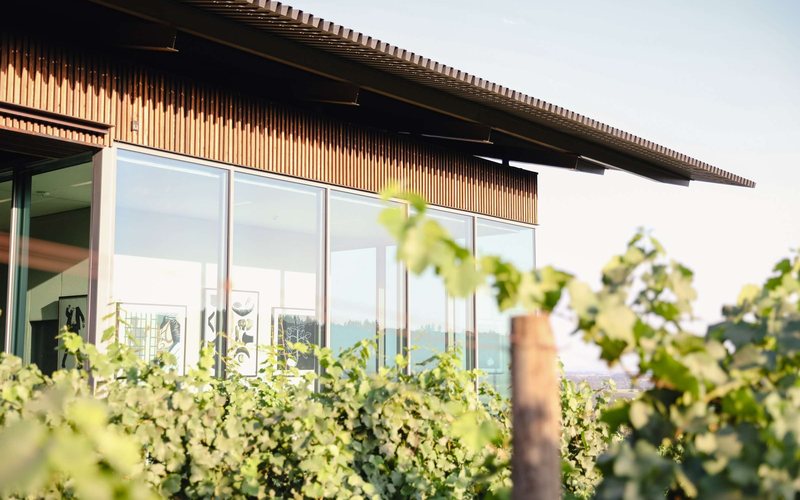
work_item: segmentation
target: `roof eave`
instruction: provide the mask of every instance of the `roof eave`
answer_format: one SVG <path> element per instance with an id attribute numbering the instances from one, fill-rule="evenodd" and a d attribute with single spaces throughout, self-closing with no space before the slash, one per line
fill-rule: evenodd
<path id="1" fill-rule="evenodd" d="M 484 125 L 541 146 L 578 155 L 662 182 L 685 184 L 693 180 L 754 188 L 754 182 L 678 152 L 584 116 L 439 63 L 274 1 L 256 0 L 139 0 L 133 3 L 122 0 L 92 0 L 98 3 L 158 22 L 171 24 L 180 30 L 329 78 L 347 81 L 376 93 L 460 119 Z"/>

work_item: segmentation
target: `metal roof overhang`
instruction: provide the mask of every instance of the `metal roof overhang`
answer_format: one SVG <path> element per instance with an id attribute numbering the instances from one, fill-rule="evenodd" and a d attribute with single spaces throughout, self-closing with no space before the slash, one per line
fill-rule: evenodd
<path id="1" fill-rule="evenodd" d="M 421 120 L 435 125 L 429 130 L 417 131 L 422 139 L 478 156 L 556 166 L 597 173 L 607 168 L 616 168 L 663 182 L 686 185 L 690 180 L 753 187 L 754 182 L 678 152 L 576 113 L 441 64 L 274 1 L 246 0 L 91 0 L 96 3 L 157 23 L 166 24 L 186 33 L 318 75 L 362 90 L 375 101 L 371 113 L 367 105 L 361 110 L 348 109 L 340 112 L 344 118 L 364 122 L 387 120 L 380 113 L 381 107 L 406 106 L 395 129 L 401 133 L 403 120 L 421 122 L 413 116 L 438 116 L 437 120 Z M 337 95 L 353 96 L 346 88 L 337 90 Z"/>

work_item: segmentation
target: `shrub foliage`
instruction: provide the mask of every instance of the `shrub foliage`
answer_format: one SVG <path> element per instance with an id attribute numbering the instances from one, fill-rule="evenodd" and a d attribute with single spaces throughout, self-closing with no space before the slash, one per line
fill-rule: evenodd
<path id="1" fill-rule="evenodd" d="M 0 356 L 0 496 L 14 497 L 147 498 L 163 496 L 198 497 L 245 497 L 460 498 L 504 496 L 509 488 L 510 427 L 507 401 L 476 383 L 479 373 L 462 371 L 453 353 L 440 355 L 421 372 L 406 374 L 404 357 L 376 372 L 367 368 L 372 342 L 364 341 L 336 357 L 327 349 L 313 349 L 322 369 L 320 375 L 297 373 L 276 348 L 267 350 L 259 378 L 243 378 L 232 368 L 226 380 L 210 376 L 215 353 L 204 347 L 199 364 L 181 376 L 167 356 L 147 365 L 121 344 L 110 343 L 104 353 L 67 332 L 63 343 L 80 358 L 83 369 L 60 371 L 49 377 L 11 355 Z M 697 335 L 690 330 L 694 293 L 691 270 L 668 259 L 658 241 L 639 233 L 602 271 L 602 285 L 595 290 L 564 272 L 548 267 L 526 272 L 495 256 L 476 258 L 450 238 L 440 225 L 425 217 L 425 202 L 416 196 L 392 192 L 413 204 L 413 213 L 387 208 L 381 221 L 399 241 L 398 255 L 414 273 L 430 268 L 443 278 L 451 295 L 464 296 L 488 281 L 501 309 L 519 308 L 547 312 L 562 304 L 575 315 L 576 333 L 597 346 L 608 365 L 623 365 L 634 381 L 647 379 L 647 387 L 636 398 L 611 400 L 611 392 L 595 392 L 586 385 L 562 380 L 562 431 L 563 487 L 565 496 L 580 498 L 798 498 L 800 484 L 800 257 L 781 260 L 763 286 L 745 286 L 735 305 L 724 308 L 724 321 Z"/>
<path id="2" fill-rule="evenodd" d="M 461 370 L 454 355 L 442 355 L 429 369 L 413 375 L 403 374 L 403 362 L 371 374 L 366 368 L 371 342 L 362 342 L 335 359 L 325 348 L 315 352 L 325 372 L 317 378 L 319 392 L 311 389 L 313 376 L 290 369 L 276 351 L 270 351 L 260 378 L 244 378 L 234 373 L 224 381 L 210 376 L 214 353 L 205 348 L 199 366 L 180 376 L 166 359 L 146 365 L 124 346 L 113 343 L 106 354 L 69 333 L 65 339 L 91 369 L 56 372 L 52 378 L 43 376 L 35 366 L 22 366 L 19 358 L 5 355 L 0 360 L 0 446 L 4 451 L 0 468 L 1 496 L 40 496 L 93 498 L 173 496 L 190 497 L 323 497 L 378 498 L 494 496 L 508 488 L 509 429 L 505 411 L 490 394 L 482 399 L 475 389 L 475 374 Z"/>
<path id="3" fill-rule="evenodd" d="M 607 423 L 612 434 L 625 434 L 597 462 L 603 478 L 594 494 L 602 498 L 788 498 L 800 497 L 800 257 L 781 260 L 763 286 L 745 285 L 735 305 L 722 308 L 725 320 L 700 334 L 691 331 L 692 304 L 697 296 L 692 284 L 693 272 L 681 264 L 667 259 L 660 242 L 640 232 L 629 243 L 624 254 L 613 257 L 603 270 L 599 291 L 550 266 L 525 273 L 497 257 L 473 258 L 453 241 L 435 221 L 425 218 L 425 202 L 414 195 L 388 193 L 405 198 L 416 208 L 407 219 L 396 209 L 387 211 L 383 221 L 400 242 L 398 254 L 416 273 L 432 267 L 443 278 L 452 294 L 464 294 L 488 280 L 502 309 L 518 307 L 536 311 L 552 311 L 568 291 L 569 307 L 576 316 L 576 332 L 600 348 L 602 358 L 610 365 L 623 364 L 634 381 L 647 378 L 652 386 L 633 400 L 619 400 L 601 411 L 601 421 Z M 597 439 L 605 445 L 609 440 L 603 430 Z M 574 458 L 568 447 L 564 456 L 568 462 Z M 565 481 L 569 493 L 571 477 L 567 474 Z M 572 417 L 565 411 L 565 424 Z"/>
<path id="4" fill-rule="evenodd" d="M 614 381 L 609 381 L 609 386 L 595 390 L 586 381 L 574 382 L 562 376 L 561 385 L 561 436 L 562 480 L 564 497 L 582 499 L 591 498 L 602 476 L 597 465 L 598 458 L 607 450 L 610 443 L 621 438 L 620 433 L 612 433 L 610 428 L 601 418 L 602 414 L 610 405 L 615 393 Z"/>

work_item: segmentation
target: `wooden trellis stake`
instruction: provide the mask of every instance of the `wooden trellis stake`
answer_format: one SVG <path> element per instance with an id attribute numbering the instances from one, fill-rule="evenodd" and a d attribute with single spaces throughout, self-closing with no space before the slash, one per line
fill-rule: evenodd
<path id="1" fill-rule="evenodd" d="M 554 500 L 561 498 L 560 429 L 560 401 L 556 346 L 548 315 L 541 313 L 515 317 L 511 320 L 511 339 L 512 433 L 513 448 L 512 453 L 512 499 Z"/>

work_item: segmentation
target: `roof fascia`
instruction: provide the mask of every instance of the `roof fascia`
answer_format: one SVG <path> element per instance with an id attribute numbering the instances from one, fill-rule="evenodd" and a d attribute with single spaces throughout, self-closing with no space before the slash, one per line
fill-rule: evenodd
<path id="1" fill-rule="evenodd" d="M 459 119 L 484 124 L 491 124 L 492 128 L 536 145 L 563 152 L 577 154 L 656 181 L 688 186 L 690 178 L 683 174 L 596 143 L 475 102 L 468 102 L 459 97 L 365 65 L 353 62 L 313 47 L 215 15 L 173 0 L 89 0 L 95 3 L 144 19 L 172 26 L 181 31 L 335 80 L 349 82 L 370 91 Z"/>

